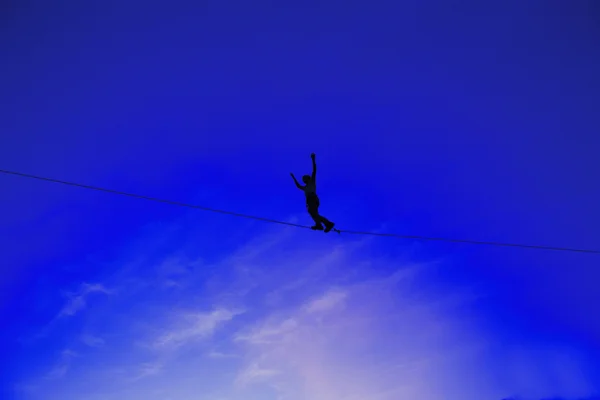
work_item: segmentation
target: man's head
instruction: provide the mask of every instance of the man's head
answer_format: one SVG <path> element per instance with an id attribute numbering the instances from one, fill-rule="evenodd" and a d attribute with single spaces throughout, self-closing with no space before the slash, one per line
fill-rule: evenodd
<path id="1" fill-rule="evenodd" d="M 302 177 L 302 181 L 306 184 L 307 184 L 311 182 L 311 177 L 309 175 L 305 175 Z"/>

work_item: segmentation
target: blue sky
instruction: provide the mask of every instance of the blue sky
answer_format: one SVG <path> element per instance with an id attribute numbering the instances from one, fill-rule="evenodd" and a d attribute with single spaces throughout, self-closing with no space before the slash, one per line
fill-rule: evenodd
<path id="1" fill-rule="evenodd" d="M 301 5 L 226 1 L 52 3 L 32 0 L 5 4 L 0 32 L 1 66 L 0 168 L 30 173 L 309 225 L 302 198 L 288 175 L 310 172 L 310 152 L 317 153 L 322 213 L 345 229 L 598 249 L 600 191 L 598 94 L 600 90 L 597 11 L 587 2 L 444 2 L 305 2 Z M 26 399 L 272 400 L 390 399 L 499 399 L 518 395 L 530 400 L 559 395 L 567 399 L 600 394 L 599 257 L 588 255 L 318 233 L 2 175 L 0 182 L 2 272 L 0 306 L 3 398 Z"/>

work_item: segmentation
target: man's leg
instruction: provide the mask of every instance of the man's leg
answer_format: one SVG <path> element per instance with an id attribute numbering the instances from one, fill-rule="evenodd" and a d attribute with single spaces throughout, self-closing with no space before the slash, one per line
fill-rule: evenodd
<path id="1" fill-rule="evenodd" d="M 313 218 L 319 225 L 324 224 L 325 226 L 325 232 L 329 232 L 333 228 L 335 224 L 319 214 L 318 210 L 320 203 L 318 197 L 316 197 L 310 207 L 315 215 L 314 214 Z"/>
<path id="2" fill-rule="evenodd" d="M 321 215 L 318 215 L 319 221 L 325 225 L 327 225 L 331 224 L 331 220 L 330 222 L 328 219 Z"/>
<path id="3" fill-rule="evenodd" d="M 317 209 L 313 207 L 309 207 L 308 210 L 309 214 L 313 220 L 314 220 L 315 224 L 312 228 L 314 230 L 324 230 L 323 226 L 321 222 L 321 218 L 318 213 L 318 209 Z"/>
<path id="4" fill-rule="evenodd" d="M 332 230 L 335 224 L 324 217 L 323 216 L 319 216 L 320 220 L 325 226 L 325 232 L 328 232 Z"/>

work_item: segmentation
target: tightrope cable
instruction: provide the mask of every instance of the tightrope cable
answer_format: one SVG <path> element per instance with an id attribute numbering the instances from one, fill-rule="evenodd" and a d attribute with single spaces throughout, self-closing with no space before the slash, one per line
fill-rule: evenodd
<path id="1" fill-rule="evenodd" d="M 300 228 L 307 229 L 311 229 L 310 226 L 250 215 L 217 209 L 175 201 L 110 189 L 45 177 L 13 171 L 0 169 L 0 173 L 43 181 L 108 193 L 140 199 L 172 205 L 196 209 L 238 217 Z M 596 254 L 600 254 L 600 250 L 570 248 L 566 247 L 543 246 L 487 241 L 482 241 L 411 235 L 405 235 L 389 233 L 382 233 L 363 231 L 341 230 L 335 230 L 336 232 L 357 235 L 367 235 L 383 237 L 390 237 L 426 241 L 438 241 L 469 244 L 532 249 L 571 252 Z"/>

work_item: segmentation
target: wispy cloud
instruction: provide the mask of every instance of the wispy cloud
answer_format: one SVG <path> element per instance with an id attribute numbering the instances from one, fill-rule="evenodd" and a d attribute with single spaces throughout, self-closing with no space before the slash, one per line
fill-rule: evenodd
<path id="1" fill-rule="evenodd" d="M 207 352 L 207 357 L 215 359 L 228 359 L 237 358 L 238 356 L 239 355 L 229 353 L 225 353 L 217 351 L 212 351 L 208 353 Z"/>
<path id="2" fill-rule="evenodd" d="M 315 299 L 307 304 L 305 308 L 307 313 L 311 314 L 325 312 L 333 310 L 337 307 L 342 306 L 345 299 L 347 295 L 344 291 L 337 289 L 332 289 L 318 298 Z"/>
<path id="3" fill-rule="evenodd" d="M 162 334 L 154 341 L 153 346 L 156 348 L 166 348 L 178 347 L 195 340 L 208 338 L 214 334 L 220 327 L 238 315 L 242 314 L 244 311 L 232 309 L 218 308 L 210 312 L 199 312 L 180 314 L 178 318 L 179 320 L 176 324 L 167 331 Z"/>
<path id="4" fill-rule="evenodd" d="M 34 334 L 30 335 L 26 335 L 20 338 L 21 342 L 30 344 L 48 336 L 61 320 L 72 317 L 83 311 L 88 305 L 88 299 L 95 294 L 112 295 L 114 292 L 108 289 L 102 284 L 96 284 L 82 283 L 76 291 L 72 292 L 66 292 L 64 295 L 67 299 L 56 315 L 44 326 Z"/>
<path id="5" fill-rule="evenodd" d="M 79 370 L 84 377 L 78 384 L 60 381 L 74 393 L 83 385 L 99 393 L 97 399 L 133 399 L 198 398 L 198 393 L 212 393 L 228 400 L 257 398 L 294 400 L 367 399 L 379 400 L 459 398 L 463 400 L 500 399 L 512 394 L 539 394 L 584 393 L 592 387 L 576 372 L 581 364 L 567 349 L 542 348 L 534 354 L 527 346 L 511 348 L 496 332 L 486 330 L 471 306 L 480 299 L 464 288 L 441 291 L 429 264 L 405 264 L 391 257 L 367 258 L 368 249 L 364 243 L 347 242 L 333 246 L 329 242 L 288 234 L 254 238 L 253 243 L 202 269 L 183 268 L 177 258 L 159 265 L 157 278 L 129 296 L 119 296 L 115 314 L 123 308 L 128 311 L 119 314 L 122 329 L 110 341 L 88 334 L 75 336 L 88 347 L 104 346 L 103 350 L 85 354 L 90 367 Z M 81 288 L 64 308 L 74 314 L 85 308 L 87 295 L 109 292 L 101 285 L 89 285 Z M 68 352 L 54 367 L 52 374 L 55 378 L 78 372 Z M 168 277 L 176 277 L 186 275 L 182 290 L 155 291 Z M 96 323 L 86 328 L 107 338 Z M 559 360 L 570 360 L 567 368 L 558 368 Z M 498 370 L 512 379 L 498 381 Z M 110 395 L 98 392 L 105 385 L 112 390 Z M 132 272 L 125 279 L 140 277 Z M 118 282 L 104 281 L 118 288 Z M 520 375 L 526 381 L 514 383 Z"/>
<path id="6" fill-rule="evenodd" d="M 241 385 L 246 385 L 251 383 L 262 382 L 267 380 L 280 374 L 280 371 L 272 369 L 264 368 L 260 367 L 257 363 L 253 363 L 242 371 L 239 375 L 236 380 L 236 384 Z"/>
<path id="7" fill-rule="evenodd" d="M 88 297 L 95 293 L 98 293 L 108 295 L 112 293 L 101 284 L 91 284 L 83 283 L 77 292 L 67 294 L 68 300 L 59 313 L 58 317 L 69 317 L 75 315 L 86 308 Z"/>
<path id="8" fill-rule="evenodd" d="M 82 334 L 80 338 L 81 342 L 83 343 L 87 346 L 96 348 L 101 347 L 105 345 L 105 341 L 102 338 L 88 334 Z"/>
<path id="9" fill-rule="evenodd" d="M 285 335 L 294 331 L 298 326 L 297 321 L 293 318 L 289 318 L 281 321 L 266 321 L 247 332 L 237 334 L 234 341 L 241 342 L 245 342 L 253 344 L 270 344 L 281 340 Z"/>
<path id="10" fill-rule="evenodd" d="M 268 315 L 236 336 L 236 340 L 245 350 L 247 366 L 240 371 L 236 381 L 246 384 L 266 384 L 283 389 L 281 393 L 294 400 L 302 398 L 321 399 L 339 398 L 356 399 L 376 397 L 381 400 L 392 400 L 406 396 L 414 396 L 426 399 L 443 397 L 443 391 L 435 391 L 427 382 L 441 377 L 435 374 L 437 361 L 453 359 L 457 362 L 470 357 L 480 343 L 471 338 L 460 338 L 459 325 L 454 319 L 457 314 L 450 308 L 433 308 L 424 300 L 411 299 L 411 290 L 418 275 L 411 266 L 411 271 L 400 270 L 384 279 L 380 278 L 326 288 L 317 295 L 309 295 L 297 307 Z M 305 287 L 308 294 L 315 291 L 310 287 Z M 405 365 L 401 371 L 397 371 L 397 365 Z M 449 381 L 450 371 L 444 379 Z"/>
<path id="11" fill-rule="evenodd" d="M 143 363 L 139 368 L 138 373 L 131 379 L 135 381 L 139 380 L 156 375 L 157 375 L 162 371 L 164 366 L 162 362 L 155 361 L 157 362 Z"/>
<path id="12" fill-rule="evenodd" d="M 62 351 L 58 361 L 52 369 L 48 373 L 46 376 L 46 379 L 51 380 L 59 379 L 64 377 L 68 372 L 71 367 L 71 365 L 73 358 L 78 357 L 77 353 L 67 349 L 67 350 Z"/>

